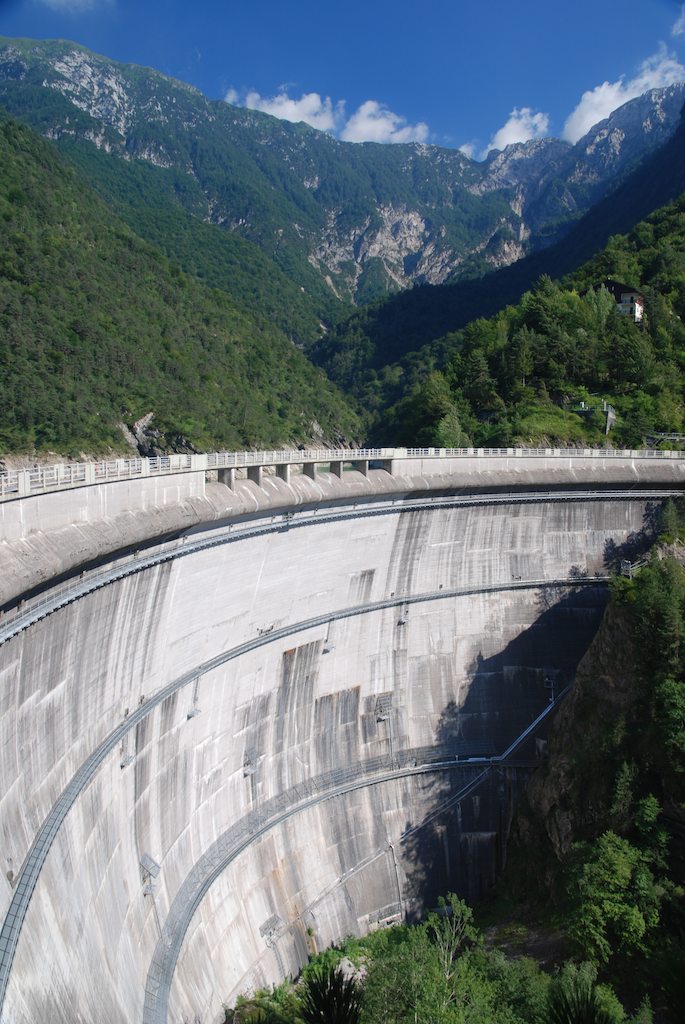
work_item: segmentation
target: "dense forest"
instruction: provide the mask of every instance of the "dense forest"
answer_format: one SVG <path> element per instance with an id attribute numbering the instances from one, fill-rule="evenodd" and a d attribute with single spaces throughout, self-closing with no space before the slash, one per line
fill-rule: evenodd
<path id="1" fill-rule="evenodd" d="M 363 354 L 371 343 L 363 333 L 352 331 L 333 359 L 329 371 L 345 388 L 359 395 L 362 406 L 372 415 L 371 435 L 377 442 L 445 446 L 501 446 L 533 444 L 640 446 L 649 432 L 683 432 L 685 354 L 685 195 L 639 224 L 627 236 L 613 236 L 603 251 L 559 283 L 544 275 L 516 306 L 509 306 L 490 319 L 478 318 L 459 331 L 453 332 L 387 366 L 369 371 Z M 646 298 L 646 317 L 641 325 L 620 314 L 609 291 L 601 285 L 610 279 L 641 290 Z M 616 410 L 617 420 L 607 439 L 604 403 Z"/>
<path id="2" fill-rule="evenodd" d="M 577 222 L 561 241 L 504 268 L 476 279 L 435 287 L 424 285 L 369 305 L 348 317 L 308 348 L 311 358 L 348 392 L 358 394 L 371 390 L 376 393 L 376 415 L 406 393 L 432 368 L 442 368 L 452 350 L 455 334 L 477 319 L 491 316 L 507 306 L 516 304 L 545 274 L 556 280 L 572 273 L 603 250 L 614 235 L 625 234 L 658 209 L 676 201 L 685 190 L 685 119 L 681 118 L 680 125 L 670 140 L 654 154 L 648 157 L 611 192 Z"/>
<path id="3" fill-rule="evenodd" d="M 152 411 L 164 448 L 185 439 L 193 446 L 238 448 L 357 437 L 360 422 L 337 390 L 266 317 L 241 307 L 222 291 L 203 286 L 119 221 L 49 144 L 8 116 L 0 114 L 0 227 L 2 243 L 0 267 L 0 452 L 53 451 L 74 455 L 124 448 L 120 422 L 130 425 Z"/>

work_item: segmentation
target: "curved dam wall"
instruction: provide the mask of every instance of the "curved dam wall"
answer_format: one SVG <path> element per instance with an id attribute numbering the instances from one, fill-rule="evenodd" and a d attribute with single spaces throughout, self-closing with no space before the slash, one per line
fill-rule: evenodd
<path id="1" fill-rule="evenodd" d="M 308 953 L 344 936 L 418 913 L 449 887 L 477 899 L 499 871 L 511 809 L 542 746 L 535 732 L 505 762 L 481 761 L 504 754 L 570 680 L 596 628 L 607 597 L 603 587 L 559 582 L 602 572 L 607 544 L 621 544 L 643 525 L 649 498 L 570 495 L 552 500 L 499 495 L 478 504 L 445 502 L 455 485 L 445 479 L 424 507 L 373 508 L 371 483 L 328 481 L 324 473 L 318 487 L 330 487 L 328 513 L 299 524 L 277 515 L 262 520 L 260 534 L 240 533 L 244 520 L 233 514 L 234 532 L 217 537 L 218 513 L 186 530 L 168 560 L 145 566 L 81 594 L 0 645 L 0 912 L 0 967 L 5 971 L 2 1024 L 108 1022 L 219 1021 L 222 1004 L 240 992 L 296 972 Z M 269 491 L 310 485 L 268 481 L 238 485 L 234 505 L 269 511 Z M 61 528 L 16 540 L 45 554 L 63 535 Z M 198 500 L 221 508 L 223 485 L 210 484 Z M 377 494 L 390 485 L 379 470 Z"/>
<path id="2" fill-rule="evenodd" d="M 56 467 L 13 474 L 10 487 L 2 486 L 6 476 L 0 478 L 0 609 L 10 607 L 22 595 L 116 552 L 145 546 L 165 536 L 171 538 L 210 524 L 219 525 L 281 509 L 299 509 L 379 499 L 465 494 L 574 489 L 591 491 L 685 487 L 685 460 L 676 452 L 628 452 L 592 450 L 463 450 L 457 457 L 438 449 L 383 449 L 366 454 L 365 471 L 321 472 L 319 464 L 342 467 L 342 461 L 330 462 L 331 452 L 263 453 L 264 469 L 259 464 L 260 453 L 218 453 L 212 456 L 174 456 L 165 460 L 118 460 L 108 463 Z M 238 478 L 232 488 L 212 481 L 224 473 L 243 474 L 256 470 L 260 482 Z M 235 470 L 205 469 L 208 464 L 251 462 Z M 374 460 L 393 471 L 368 469 L 373 453 L 384 457 Z M 159 475 L 149 475 L 159 462 L 169 463 Z M 292 460 L 281 465 L 272 465 L 278 457 Z M 278 470 L 287 470 L 287 480 L 278 477 Z M 70 483 L 75 476 L 84 481 L 80 486 Z"/>

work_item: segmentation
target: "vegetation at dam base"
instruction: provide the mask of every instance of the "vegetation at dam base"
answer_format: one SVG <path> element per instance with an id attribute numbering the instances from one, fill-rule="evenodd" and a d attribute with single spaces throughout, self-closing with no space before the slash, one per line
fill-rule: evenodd
<path id="1" fill-rule="evenodd" d="M 363 939 L 351 939 L 311 959 L 297 984 L 287 981 L 273 989 L 239 999 L 235 1008 L 225 1012 L 228 1024 L 396 1024 L 602 1024 L 650 1024 L 653 1018 L 647 999 L 633 1016 L 629 1016 L 609 985 L 597 983 L 597 969 L 592 963 L 568 963 L 554 975 L 546 974 L 532 958 L 509 958 L 500 951 L 486 946 L 469 907 L 452 894 L 419 925 L 401 925 L 375 932 Z"/>
<path id="2" fill-rule="evenodd" d="M 685 574 L 683 559 L 685 507 L 681 499 L 665 503 L 660 515 L 659 540 L 632 578 L 616 577 L 606 616 L 578 673 L 573 692 L 559 714 L 550 737 L 548 758 L 533 778 L 514 821 L 503 888 L 515 906 L 521 902 L 549 908 L 578 954 L 594 963 L 634 1005 L 647 993 L 660 1019 L 679 1020 L 685 1000 Z"/>

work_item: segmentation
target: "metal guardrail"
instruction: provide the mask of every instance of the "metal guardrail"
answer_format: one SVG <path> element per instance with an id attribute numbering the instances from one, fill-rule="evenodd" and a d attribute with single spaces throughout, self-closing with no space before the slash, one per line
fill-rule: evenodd
<path id="1" fill-rule="evenodd" d="M 193 459 L 206 460 L 207 456 L 172 455 L 149 459 L 142 458 L 107 460 L 91 463 L 58 464 L 22 470 L 15 470 L 0 474 L 0 500 L 28 496 L 51 491 L 98 484 L 113 481 L 164 475 L 180 472 L 201 471 L 205 465 L 193 465 Z"/>
<path id="2" fill-rule="evenodd" d="M 242 452 L 219 452 L 204 454 L 175 454 L 153 458 L 114 459 L 88 463 L 59 464 L 0 473 L 0 501 L 19 498 L 52 491 L 111 482 L 182 473 L 260 466 L 275 466 L 292 464 L 414 459 L 479 458 L 577 458 L 638 460 L 685 460 L 685 452 L 655 449 L 629 450 L 581 448 L 427 448 L 414 448 L 270 450 Z"/>

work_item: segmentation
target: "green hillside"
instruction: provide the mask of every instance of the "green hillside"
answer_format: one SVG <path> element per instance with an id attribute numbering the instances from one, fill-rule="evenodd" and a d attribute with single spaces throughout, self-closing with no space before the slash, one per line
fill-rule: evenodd
<path id="1" fill-rule="evenodd" d="M 436 287 L 426 286 L 415 288 L 355 313 L 309 349 L 310 357 L 347 391 L 366 395 L 366 404 L 381 411 L 410 388 L 421 368 L 441 367 L 453 347 L 456 334 L 477 318 L 491 316 L 509 304 L 513 304 L 545 274 L 557 279 L 573 271 L 605 247 L 612 235 L 629 232 L 637 222 L 674 200 L 685 191 L 685 119 L 672 138 L 660 150 L 646 159 L 624 182 L 580 220 L 561 242 L 481 279 Z"/>
<path id="2" fill-rule="evenodd" d="M 490 319 L 478 319 L 384 368 L 364 372 L 352 354 L 368 354 L 370 341 L 361 331 L 349 334 L 350 347 L 338 352 L 338 367 L 347 355 L 349 376 L 340 375 L 346 384 L 359 392 L 364 406 L 377 416 L 371 433 L 375 442 L 433 444 L 439 446 L 537 444 L 606 444 L 604 402 L 618 413 L 607 441 L 619 446 L 641 445 L 645 436 L 654 432 L 685 432 L 685 200 L 685 195 L 635 227 L 628 236 L 615 236 L 601 253 L 559 284 L 544 276 L 517 306 L 509 306 Z M 640 289 L 646 295 L 646 317 L 640 326 L 620 314 L 612 297 L 599 286 L 609 279 Z"/>
<path id="3" fill-rule="evenodd" d="M 94 452 L 123 444 L 118 422 L 130 424 L 150 411 L 169 445 L 179 434 L 198 447 L 270 445 L 321 437 L 358 436 L 359 422 L 339 394 L 274 325 L 242 309 L 224 293 L 205 287 L 186 275 L 116 218 L 50 146 L 27 128 L 2 113 L 0 129 L 0 451 L 51 450 L 63 453 Z"/>
<path id="4" fill-rule="evenodd" d="M 685 623 L 685 572 L 683 561 L 685 510 L 681 500 L 668 502 L 631 549 L 608 552 L 610 565 L 639 554 L 646 563 L 630 578 L 615 578 L 605 619 L 579 670 L 573 691 L 561 709 L 550 738 L 548 759 L 532 779 L 514 823 L 503 890 L 516 900 L 533 906 L 547 918 L 552 914 L 568 936 L 575 955 L 593 961 L 635 1004 L 649 993 L 656 1020 L 682 1020 L 685 976 L 682 970 L 685 948 L 685 662 L 682 640 Z M 646 557 L 643 549 L 660 533 L 659 542 Z"/>
<path id="5" fill-rule="evenodd" d="M 201 219 L 203 198 L 198 182 L 175 169 L 159 168 L 145 162 L 113 159 L 106 153 L 91 146 L 81 146 L 68 139 L 59 144 L 60 151 L 71 160 L 109 207 L 137 234 L 160 249 L 185 272 L 198 278 L 202 283 L 226 292 L 242 307 L 260 315 L 276 326 L 299 346 L 321 337 L 321 315 L 329 320 L 338 318 L 343 307 L 327 292 L 318 303 L 255 244 L 230 231 L 224 230 Z"/>

